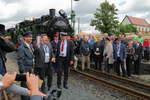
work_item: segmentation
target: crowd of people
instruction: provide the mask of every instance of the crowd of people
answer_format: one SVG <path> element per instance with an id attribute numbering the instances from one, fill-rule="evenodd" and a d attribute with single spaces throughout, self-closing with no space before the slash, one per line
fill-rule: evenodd
<path id="1" fill-rule="evenodd" d="M 140 67 L 141 61 L 149 61 L 150 55 L 150 38 L 149 40 L 147 39 L 144 40 L 141 33 L 139 33 L 136 37 L 132 39 L 127 37 L 126 35 L 117 36 L 111 35 L 113 36 L 108 36 L 108 34 L 104 34 L 103 37 L 99 37 L 98 40 L 94 39 L 96 38 L 92 36 L 76 37 L 76 40 L 74 41 L 76 45 L 75 56 L 75 61 L 74 68 L 76 71 L 77 67 L 79 67 L 81 61 L 81 68 L 79 68 L 83 71 L 85 70 L 85 66 L 87 66 L 87 69 L 91 69 L 89 68 L 92 67 L 98 70 L 105 71 L 110 73 L 110 72 L 115 74 L 115 73 L 119 76 L 128 77 L 130 78 L 132 74 L 136 74 L 136 75 L 140 74 Z"/>
<path id="2" fill-rule="evenodd" d="M 54 34 L 54 40 L 50 40 L 47 34 L 38 35 L 34 41 L 30 32 L 25 32 L 23 36 L 18 39 L 19 46 L 20 47 L 16 48 L 9 43 L 9 46 L 5 40 L 0 39 L 0 53 L 1 56 L 0 61 L 0 76 L 4 76 L 0 82 L 1 83 L 6 81 L 3 81 L 8 79 L 3 75 L 6 75 L 7 77 L 5 64 L 6 60 L 5 54 L 8 52 L 17 51 L 17 58 L 19 73 L 26 74 L 27 78 L 27 82 L 21 80 L 21 87 L 16 85 L 11 85 L 14 83 L 8 84 L 10 85 L 4 88 L 10 89 L 16 93 L 22 94 L 21 99 L 24 100 L 30 100 L 33 95 L 29 95 L 32 88 L 30 88 L 34 84 L 39 84 L 33 82 L 31 85 L 30 78 L 32 82 L 33 81 L 32 77 L 36 78 L 36 74 L 41 81 L 42 79 L 42 84 L 40 88 L 41 93 L 36 87 L 35 95 L 44 96 L 44 93 L 51 90 L 53 79 L 54 73 L 58 74 L 57 75 L 57 83 L 56 83 L 58 90 L 63 88 L 68 89 L 68 81 L 69 71 L 71 64 L 75 70 L 82 70 L 80 71 L 88 70 L 94 68 L 97 70 L 105 71 L 109 73 L 113 73 L 123 77 L 130 77 L 134 74 L 140 74 L 140 64 L 142 60 L 149 61 L 150 55 L 150 40 L 144 39 L 140 33 L 133 39 L 128 39 L 125 35 L 119 36 L 108 36 L 108 34 L 104 34 L 103 37 L 100 37 L 96 40 L 93 36 L 71 37 L 66 33 L 62 32 Z M 18 87 L 18 90 L 15 90 L 14 87 Z M 15 80 L 13 78 L 12 82 Z M 80 65 L 81 62 L 81 67 Z M 62 79 L 63 76 L 63 81 Z"/>

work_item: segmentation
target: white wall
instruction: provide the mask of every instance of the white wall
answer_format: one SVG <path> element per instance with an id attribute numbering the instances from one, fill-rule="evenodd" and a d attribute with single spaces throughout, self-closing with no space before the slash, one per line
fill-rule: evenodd
<path id="1" fill-rule="evenodd" d="M 128 18 L 129 17 L 125 17 L 125 18 L 122 23 L 122 24 L 126 25 L 124 24 L 131 24 L 131 23 Z"/>

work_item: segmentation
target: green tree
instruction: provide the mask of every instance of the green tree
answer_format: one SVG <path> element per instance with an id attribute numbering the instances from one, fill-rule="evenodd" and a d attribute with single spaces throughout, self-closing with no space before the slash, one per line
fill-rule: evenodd
<path id="1" fill-rule="evenodd" d="M 91 26 L 95 26 L 95 29 L 103 33 L 108 33 L 108 35 L 110 35 L 116 32 L 118 25 L 119 22 L 116 16 L 117 14 L 118 8 L 117 10 L 114 4 L 108 4 L 110 3 L 106 1 L 100 4 L 100 9 L 99 7 L 94 15 L 94 18 L 91 22 Z"/>
<path id="2" fill-rule="evenodd" d="M 133 33 L 137 33 L 137 28 L 132 25 L 133 24 L 128 24 L 126 25 L 120 24 L 118 28 L 118 30 L 121 34 L 135 32 Z"/>

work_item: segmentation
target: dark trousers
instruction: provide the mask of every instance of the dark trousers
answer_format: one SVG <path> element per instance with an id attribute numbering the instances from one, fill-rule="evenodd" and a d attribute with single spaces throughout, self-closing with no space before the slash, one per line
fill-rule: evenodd
<path id="1" fill-rule="evenodd" d="M 57 72 L 57 86 L 60 87 L 61 86 L 62 76 L 64 72 L 64 76 L 63 85 L 67 85 L 68 83 L 68 78 L 69 70 L 69 66 L 70 64 L 68 59 L 64 57 L 60 57 L 58 60 L 58 64 L 59 70 Z"/>
<path id="2" fill-rule="evenodd" d="M 115 61 L 116 65 L 115 63 L 117 75 L 120 76 L 121 76 L 120 71 L 120 66 L 122 70 L 122 76 L 125 77 L 126 76 L 126 72 L 124 64 L 124 60 L 123 62 L 120 58 L 117 58 L 116 63 Z"/>
<path id="3" fill-rule="evenodd" d="M 100 56 L 94 55 L 94 57 L 95 69 L 97 69 L 101 70 L 102 62 L 102 57 Z"/>
<path id="4" fill-rule="evenodd" d="M 150 59 L 149 55 L 150 55 L 148 48 L 147 47 L 145 51 L 144 49 L 144 58 L 145 60 L 149 60 Z"/>
<path id="5" fill-rule="evenodd" d="M 136 75 L 140 74 L 139 70 L 140 72 L 140 68 L 141 58 L 138 58 L 138 59 L 134 61 L 134 74 L 138 74 Z"/>
<path id="6" fill-rule="evenodd" d="M 113 64 L 109 64 L 109 59 L 106 59 L 105 64 L 105 72 L 106 70 L 109 74 L 110 70 L 111 69 L 113 68 Z"/>
<path id="7" fill-rule="evenodd" d="M 20 71 L 20 73 L 28 73 L 26 72 L 32 73 L 32 68 L 24 68 L 24 71 Z M 21 96 L 21 100 L 30 100 L 30 97 L 28 96 Z M 27 88 L 26 82 L 21 81 L 23 82 L 21 82 L 21 87 Z"/>
<path id="8" fill-rule="evenodd" d="M 127 55 L 126 62 L 126 66 L 127 74 L 130 78 L 131 74 L 131 68 L 133 59 L 132 61 L 131 56 L 132 55 Z"/>
<path id="9" fill-rule="evenodd" d="M 35 71 L 36 76 L 37 74 L 41 80 L 43 80 L 42 86 L 41 89 L 42 92 L 46 92 L 46 88 L 48 88 L 48 90 L 51 88 L 53 76 L 52 78 L 53 74 L 53 72 L 51 66 L 51 64 L 49 63 L 45 63 L 43 67 L 45 68 L 35 68 L 34 73 Z M 46 80 L 47 78 L 47 82 Z"/>

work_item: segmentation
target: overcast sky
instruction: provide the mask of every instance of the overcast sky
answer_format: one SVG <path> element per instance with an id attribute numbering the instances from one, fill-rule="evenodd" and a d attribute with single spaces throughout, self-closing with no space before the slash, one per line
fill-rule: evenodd
<path id="1" fill-rule="evenodd" d="M 48 14 L 48 10 L 51 8 L 55 8 L 57 11 L 61 9 L 64 9 L 67 13 L 69 16 L 70 12 L 71 4 L 71 0 L 0 0 L 0 22 L 1 24 L 5 24 L 7 29 L 8 28 L 13 27 L 16 23 L 20 22 L 26 19 L 30 19 L 34 17 L 39 17 L 43 15 Z M 150 0 L 107 0 L 108 1 L 115 4 L 119 11 L 118 12 L 118 17 L 119 21 L 123 21 L 122 20 L 125 16 L 126 15 L 144 18 L 149 22 L 150 22 Z M 77 2 L 75 0 L 73 3 L 73 8 L 76 12 L 77 18 L 80 18 L 80 23 L 81 29 L 82 31 L 91 32 L 96 32 L 93 27 L 90 26 L 90 22 L 93 17 L 93 13 L 97 12 L 96 11 L 96 7 L 97 9 L 102 1 L 103 3 L 105 0 L 81 0 Z M 76 26 L 77 28 L 77 23 Z"/>

